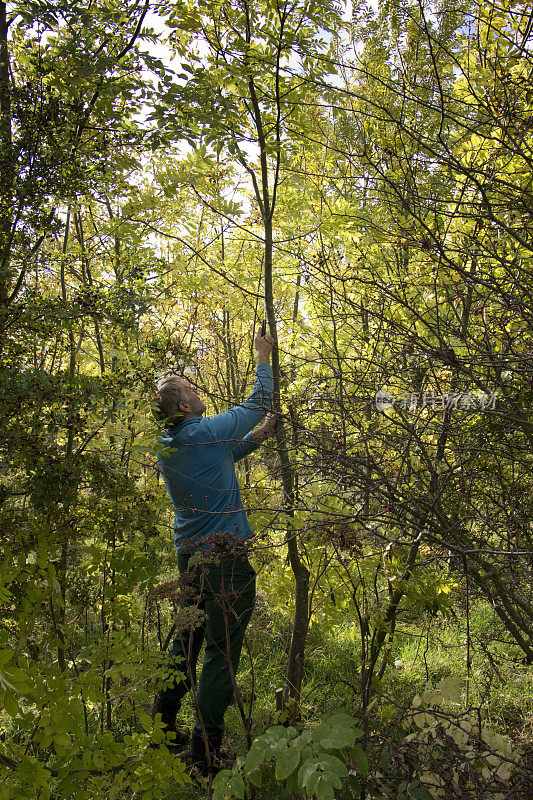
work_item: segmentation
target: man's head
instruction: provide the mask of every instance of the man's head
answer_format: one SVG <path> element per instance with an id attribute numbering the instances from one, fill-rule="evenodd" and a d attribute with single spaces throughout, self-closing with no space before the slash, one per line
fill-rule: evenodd
<path id="1" fill-rule="evenodd" d="M 161 418 L 170 421 L 173 425 L 190 418 L 200 416 L 205 412 L 206 406 L 199 396 L 196 390 L 187 379 L 176 375 L 171 375 L 164 378 L 159 382 L 154 400 L 159 409 Z"/>

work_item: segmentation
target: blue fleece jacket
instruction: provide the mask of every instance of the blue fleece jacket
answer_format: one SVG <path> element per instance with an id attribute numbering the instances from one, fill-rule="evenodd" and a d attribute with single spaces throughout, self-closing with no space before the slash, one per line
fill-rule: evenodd
<path id="1" fill-rule="evenodd" d="M 271 408 L 273 381 L 271 365 L 258 363 L 253 392 L 245 402 L 221 414 L 205 419 L 200 416 L 188 419 L 165 431 L 159 440 L 165 449 L 157 455 L 158 465 L 174 508 L 174 540 L 178 552 L 188 552 L 208 546 L 206 537 L 217 532 L 227 532 L 240 539 L 245 539 L 253 534 L 244 511 L 235 470 L 235 462 L 254 451 L 259 446 L 254 442 L 251 432 Z"/>

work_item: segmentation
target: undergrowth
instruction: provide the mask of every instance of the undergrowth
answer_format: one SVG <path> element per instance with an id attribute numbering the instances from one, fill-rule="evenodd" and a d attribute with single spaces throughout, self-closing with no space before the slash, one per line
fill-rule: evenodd
<path id="1" fill-rule="evenodd" d="M 507 736 L 514 747 L 520 748 L 526 761 L 533 742 L 533 669 L 524 664 L 519 650 L 507 638 L 492 609 L 480 601 L 469 613 L 468 640 L 465 614 L 457 614 L 445 619 L 431 616 L 403 621 L 396 633 L 390 666 L 376 689 L 376 699 L 368 731 L 373 752 L 378 752 L 380 738 L 398 742 L 406 733 L 406 721 L 413 712 L 413 700 L 445 679 L 451 679 L 458 692 L 452 700 L 444 698 L 437 711 L 463 719 L 475 719 L 495 733 Z M 359 682 L 359 652 L 356 632 L 350 624 L 325 630 L 321 625 L 310 629 L 306 649 L 300 728 L 314 729 L 332 712 L 343 709 L 357 720 L 360 709 Z M 288 624 L 286 615 L 269 607 L 261 594 L 248 631 L 238 676 L 247 712 L 253 699 L 252 738 L 258 737 L 277 722 L 275 711 L 275 690 L 283 684 Z M 231 755 L 244 756 L 247 750 L 241 716 L 236 705 L 231 705 L 226 715 L 226 748 Z M 167 800 L 191 800 L 206 796 L 206 784 L 194 786 L 168 788 Z M 378 765 L 384 788 L 388 770 L 392 774 L 393 765 L 386 760 Z M 384 800 L 397 800 L 400 779 L 391 783 L 391 794 L 383 795 Z M 184 723 L 192 724 L 191 703 L 186 702 L 183 712 Z M 528 797 L 510 788 L 511 794 L 502 793 L 500 797 Z M 411 781 L 411 792 L 424 788 Z M 343 795 L 339 792 L 338 797 L 356 797 L 358 793 Z M 460 747 L 454 759 L 460 762 Z M 401 758 L 392 746 L 393 757 Z M 449 798 L 435 790 L 437 797 Z M 274 782 L 270 790 L 277 791 Z"/>

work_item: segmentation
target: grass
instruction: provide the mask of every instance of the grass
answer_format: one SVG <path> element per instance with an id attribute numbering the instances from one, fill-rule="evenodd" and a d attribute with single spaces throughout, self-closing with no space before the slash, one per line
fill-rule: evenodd
<path id="1" fill-rule="evenodd" d="M 507 734 L 518 747 L 531 747 L 533 740 L 533 668 L 524 664 L 520 649 L 508 640 L 497 617 L 489 606 L 480 602 L 470 613 L 470 670 L 467 666 L 467 628 L 464 613 L 446 619 L 428 616 L 404 621 L 398 626 L 390 665 L 380 688 L 383 696 L 382 713 L 372 714 L 375 731 L 388 721 L 387 707 L 409 707 L 415 695 L 424 690 L 428 681 L 435 683 L 448 675 L 468 680 L 468 698 L 464 692 L 460 707 L 452 708 L 456 712 L 465 709 L 467 704 L 479 710 L 484 723 L 497 732 Z M 312 726 L 331 711 L 341 707 L 352 713 L 358 706 L 359 648 L 357 638 L 348 627 L 327 630 L 321 625 L 310 629 L 306 650 L 302 702 L 305 722 Z M 248 653 L 244 650 L 238 677 L 247 710 L 254 687 L 252 736 L 257 736 L 273 723 L 275 707 L 275 689 L 283 683 L 291 625 L 286 616 L 268 608 L 260 597 L 247 634 L 253 669 Z M 232 754 L 246 753 L 246 738 L 238 708 L 233 704 L 226 714 L 226 747 Z M 169 787 L 168 800 L 194 800 L 205 796 L 205 786 L 195 787 Z M 193 720 L 189 700 L 183 709 L 190 725 Z"/>

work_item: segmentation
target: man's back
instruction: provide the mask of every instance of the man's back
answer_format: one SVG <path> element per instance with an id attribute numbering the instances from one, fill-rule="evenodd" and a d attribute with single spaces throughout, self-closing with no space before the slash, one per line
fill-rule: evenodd
<path id="1" fill-rule="evenodd" d="M 259 423 L 271 406 L 273 382 L 270 364 L 257 364 L 254 390 L 246 402 L 216 416 L 204 419 L 200 415 L 184 421 L 166 431 L 161 438 L 164 450 L 158 454 L 158 464 L 175 511 L 174 529 L 176 546 L 179 551 L 194 549 L 204 545 L 206 536 L 224 531 L 240 539 L 247 539 L 252 533 L 243 508 L 234 466 L 236 461 L 255 450 L 257 446 L 250 432 Z"/>

